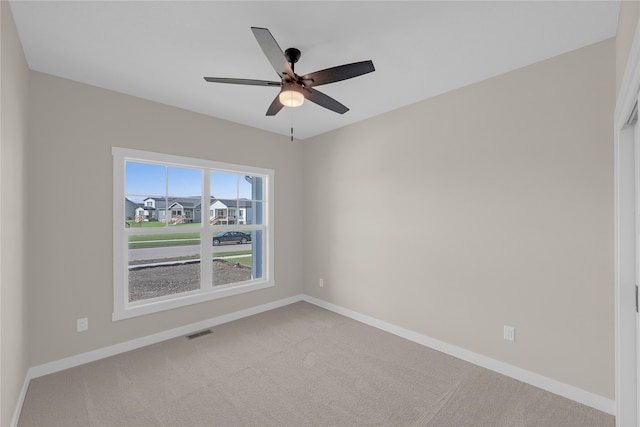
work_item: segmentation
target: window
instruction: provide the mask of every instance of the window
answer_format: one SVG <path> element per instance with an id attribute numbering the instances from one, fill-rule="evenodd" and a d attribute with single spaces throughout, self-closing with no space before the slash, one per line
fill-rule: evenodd
<path id="1" fill-rule="evenodd" d="M 113 320 L 128 318 L 265 288 L 273 285 L 273 241 L 271 227 L 274 207 L 270 201 L 273 190 L 273 171 L 251 167 L 113 147 L 114 187 L 114 303 Z M 242 212 L 243 222 L 235 222 L 235 211 Z"/>

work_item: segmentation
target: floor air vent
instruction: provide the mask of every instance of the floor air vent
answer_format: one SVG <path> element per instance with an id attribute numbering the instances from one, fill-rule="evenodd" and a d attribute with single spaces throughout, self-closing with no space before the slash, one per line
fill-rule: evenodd
<path id="1" fill-rule="evenodd" d="M 193 339 L 201 337 L 213 333 L 210 329 L 208 329 L 189 335 L 187 335 L 186 338 L 190 340 Z"/>

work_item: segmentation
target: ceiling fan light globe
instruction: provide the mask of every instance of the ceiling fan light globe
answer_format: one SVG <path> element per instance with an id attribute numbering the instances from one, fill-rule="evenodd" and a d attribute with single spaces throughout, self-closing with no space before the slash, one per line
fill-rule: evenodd
<path id="1" fill-rule="evenodd" d="M 304 96 L 301 92 L 294 90 L 284 90 L 280 92 L 279 96 L 279 100 L 284 106 L 291 107 L 298 107 L 302 105 L 304 101 Z"/>

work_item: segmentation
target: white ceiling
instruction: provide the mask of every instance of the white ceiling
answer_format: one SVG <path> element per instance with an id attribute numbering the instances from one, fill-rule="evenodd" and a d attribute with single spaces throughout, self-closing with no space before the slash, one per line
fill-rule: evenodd
<path id="1" fill-rule="evenodd" d="M 28 64 L 31 69 L 286 135 L 293 121 L 296 138 L 304 139 L 569 51 L 615 36 L 618 22 L 619 1 L 382 1 L 324 2 L 308 1 L 286 2 L 258 1 L 20 1 L 10 2 Z M 206 83 L 202 76 L 279 80 L 277 75 L 265 57 L 250 30 L 251 26 L 269 28 L 283 50 L 294 46 L 303 52 L 295 70 L 300 75 L 337 65 L 371 59 L 377 71 L 350 80 L 319 87 L 321 91 L 343 103 L 352 110 L 341 116 L 309 102 L 297 109 L 283 109 L 276 117 L 266 117 L 265 113 L 279 88 Z"/>

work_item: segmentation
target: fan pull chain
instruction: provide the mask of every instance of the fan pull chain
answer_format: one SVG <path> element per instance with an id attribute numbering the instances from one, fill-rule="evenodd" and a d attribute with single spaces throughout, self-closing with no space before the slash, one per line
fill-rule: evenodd
<path id="1" fill-rule="evenodd" d="M 293 110 L 294 109 L 290 108 L 291 116 L 290 115 L 291 125 L 290 141 L 293 142 L 294 138 L 293 121 Z"/>

